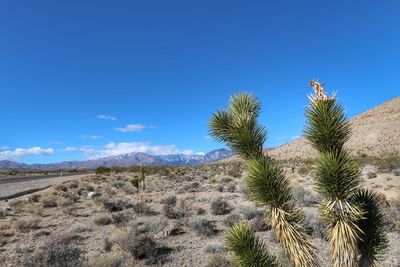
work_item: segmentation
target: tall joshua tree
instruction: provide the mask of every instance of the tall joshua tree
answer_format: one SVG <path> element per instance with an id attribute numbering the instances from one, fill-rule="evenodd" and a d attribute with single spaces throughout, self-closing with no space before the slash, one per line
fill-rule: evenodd
<path id="1" fill-rule="evenodd" d="M 376 266 L 380 254 L 384 251 L 387 242 L 383 229 L 384 219 L 381 207 L 381 197 L 377 194 L 370 191 L 361 189 L 359 168 L 354 160 L 352 160 L 344 148 L 344 144 L 350 138 L 351 128 L 345 117 L 343 108 L 334 95 L 328 96 L 323 88 L 323 84 L 311 80 L 310 84 L 316 94 L 309 96 L 310 104 L 306 110 L 307 124 L 304 133 L 306 138 L 319 153 L 316 163 L 315 174 L 315 189 L 323 195 L 324 200 L 320 207 L 320 212 L 323 218 L 329 223 L 328 238 L 332 252 L 332 265 L 336 267 L 369 266 Z"/>
<path id="2" fill-rule="evenodd" d="M 313 247 L 307 239 L 301 224 L 303 215 L 293 202 L 292 191 L 289 180 L 285 177 L 283 169 L 269 157 L 263 154 L 263 145 L 267 135 L 267 131 L 257 120 L 261 109 L 261 105 L 257 98 L 247 93 L 242 93 L 233 96 L 229 101 L 229 108 L 218 111 L 210 119 L 210 134 L 215 137 L 218 141 L 226 143 L 231 149 L 239 153 L 246 162 L 248 173 L 245 182 L 254 201 L 262 205 L 269 205 L 270 209 L 265 218 L 271 225 L 276 236 L 294 267 L 309 267 L 318 266 Z M 255 237 L 250 227 L 242 223 L 232 227 L 228 232 L 226 238 L 227 247 L 233 252 L 235 261 L 240 266 L 276 266 L 275 259 L 265 249 L 264 243 Z"/>

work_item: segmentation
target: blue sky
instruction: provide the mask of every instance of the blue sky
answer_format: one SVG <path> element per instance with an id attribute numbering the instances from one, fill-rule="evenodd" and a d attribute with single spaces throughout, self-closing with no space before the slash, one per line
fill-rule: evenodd
<path id="1" fill-rule="evenodd" d="M 209 139 L 207 126 L 210 115 L 219 108 L 225 107 L 228 99 L 234 92 L 249 91 L 257 95 L 263 103 L 263 112 L 260 119 L 269 128 L 269 138 L 265 146 L 274 146 L 284 143 L 301 134 L 304 124 L 304 107 L 307 103 L 308 83 L 311 78 L 327 82 L 326 90 L 336 90 L 350 117 L 399 95 L 400 75 L 400 1 L 323 1 L 99 1 L 22 1 L 0 0 L 0 82 L 1 102 L 0 157 L 28 163 L 86 159 L 134 151 L 142 151 L 151 153 L 206 152 L 223 146 Z"/>

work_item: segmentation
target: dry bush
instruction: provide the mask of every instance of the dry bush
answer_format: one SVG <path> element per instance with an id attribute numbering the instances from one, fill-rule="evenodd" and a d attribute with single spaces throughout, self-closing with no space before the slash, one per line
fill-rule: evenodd
<path id="1" fill-rule="evenodd" d="M 113 224 L 115 224 L 119 225 L 127 223 L 133 216 L 134 215 L 130 212 L 127 212 L 123 211 L 121 212 L 116 212 L 111 214 Z"/>
<path id="2" fill-rule="evenodd" d="M 172 195 L 168 196 L 164 198 L 160 201 L 161 204 L 165 204 L 168 205 L 173 206 L 177 203 L 177 199 L 176 196 Z"/>
<path id="3" fill-rule="evenodd" d="M 236 184 L 232 182 L 231 182 L 226 185 L 226 189 L 227 191 L 232 193 L 236 191 Z"/>
<path id="4" fill-rule="evenodd" d="M 233 213 L 235 214 L 231 214 L 227 216 L 224 220 L 224 225 L 228 226 L 226 227 L 231 227 L 233 225 L 237 223 L 242 219 L 240 215 Z"/>
<path id="5" fill-rule="evenodd" d="M 224 186 L 221 184 L 219 184 L 215 186 L 215 190 L 219 192 L 223 192 L 224 190 Z"/>
<path id="6" fill-rule="evenodd" d="M 229 203 L 221 198 L 219 198 L 211 202 L 211 213 L 214 215 L 222 215 L 229 214 L 233 209 Z"/>
<path id="7" fill-rule="evenodd" d="M 294 200 L 300 205 L 304 207 L 309 207 L 314 205 L 318 203 L 320 203 L 321 199 L 320 195 L 315 192 L 304 187 L 298 184 L 295 184 L 292 191 Z"/>
<path id="8" fill-rule="evenodd" d="M 225 255 L 221 254 L 213 254 L 208 258 L 208 262 L 206 266 L 207 267 L 233 267 L 232 263 L 230 261 Z"/>
<path id="9" fill-rule="evenodd" d="M 202 219 L 193 223 L 193 228 L 196 232 L 199 235 L 208 237 L 216 235 L 219 232 L 214 221 L 206 220 L 207 219 Z"/>
<path id="10" fill-rule="evenodd" d="M 119 243 L 122 249 L 136 259 L 141 260 L 146 258 L 146 263 L 150 264 L 154 264 L 161 263 L 165 262 L 167 254 L 172 250 L 167 247 L 161 246 L 152 238 L 148 235 L 142 234 L 137 236 L 134 232 L 130 232 L 124 237 L 119 240 Z"/>
<path id="11" fill-rule="evenodd" d="M 28 201 L 31 202 L 35 203 L 39 202 L 39 201 L 41 197 L 39 194 L 32 194 L 28 196 Z"/>
<path id="12" fill-rule="evenodd" d="M 16 230 L 22 233 L 27 233 L 33 230 L 38 229 L 39 221 L 38 219 L 34 218 L 29 218 L 25 219 L 21 219 L 14 223 L 14 226 Z"/>
<path id="13" fill-rule="evenodd" d="M 49 196 L 42 197 L 41 201 L 42 203 L 42 207 L 45 208 L 53 208 L 58 206 L 56 198 L 53 196 L 47 195 Z"/>
<path id="14" fill-rule="evenodd" d="M 118 254 L 114 255 L 114 254 L 110 255 L 98 255 L 94 257 L 88 262 L 83 265 L 83 267 L 120 267 L 124 266 L 124 255 Z"/>
<path id="15" fill-rule="evenodd" d="M 391 230 L 400 231 L 400 197 L 396 197 L 398 198 L 387 202 L 387 205 L 385 209 L 385 214 L 389 225 L 389 229 Z"/>
<path id="16" fill-rule="evenodd" d="M 76 235 L 66 234 L 60 234 L 62 235 L 57 235 L 50 238 L 45 242 L 34 253 L 30 254 L 26 254 L 22 260 L 22 265 L 26 267 L 42 267 L 46 266 L 57 267 L 77 267 L 82 266 L 85 259 L 83 250 L 79 246 Z"/>
<path id="17" fill-rule="evenodd" d="M 101 216 L 100 216 L 94 219 L 94 223 L 97 225 L 108 225 L 112 223 L 113 221 L 111 217 L 112 216 L 107 215 L 103 215 Z"/>

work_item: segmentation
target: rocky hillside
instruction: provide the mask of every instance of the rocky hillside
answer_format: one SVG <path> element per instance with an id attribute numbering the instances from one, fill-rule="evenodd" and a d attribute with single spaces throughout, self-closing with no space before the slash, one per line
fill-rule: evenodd
<path id="1" fill-rule="evenodd" d="M 350 139 L 346 144 L 346 148 L 350 151 L 353 156 L 361 156 L 384 157 L 400 155 L 400 96 L 377 106 L 355 117 L 350 120 L 352 127 L 352 135 Z M 309 159 L 315 157 L 316 152 L 307 142 L 304 138 L 300 138 L 276 148 L 272 149 L 268 152 L 271 156 L 279 160 L 303 159 Z"/>

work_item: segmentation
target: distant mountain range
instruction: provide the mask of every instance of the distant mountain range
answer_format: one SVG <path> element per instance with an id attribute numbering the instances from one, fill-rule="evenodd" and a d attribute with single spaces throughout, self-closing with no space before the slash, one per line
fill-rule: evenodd
<path id="1" fill-rule="evenodd" d="M 116 166 L 123 167 L 139 165 L 151 166 L 164 165 L 179 166 L 203 164 L 218 161 L 235 155 L 232 151 L 225 149 L 217 149 L 219 150 L 214 150 L 206 154 L 182 154 L 160 155 L 151 155 L 139 152 L 119 155 L 84 161 L 66 161 L 57 163 L 41 164 L 31 164 L 19 163 L 7 160 L 0 161 L 0 169 L 5 170 L 15 169 L 16 170 L 44 170 L 67 169 L 72 169 L 95 168 L 102 166 L 105 167 L 111 167 Z"/>

